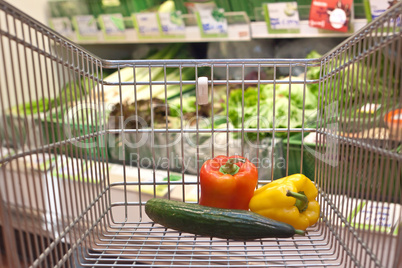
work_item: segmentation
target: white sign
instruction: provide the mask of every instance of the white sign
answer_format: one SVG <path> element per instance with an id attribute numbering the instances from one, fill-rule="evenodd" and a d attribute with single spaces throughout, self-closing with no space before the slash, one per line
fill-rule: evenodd
<path id="1" fill-rule="evenodd" d="M 158 20 L 157 13 L 153 12 L 146 12 L 144 13 L 139 13 L 135 14 L 135 16 L 137 24 L 139 34 L 145 36 L 158 36 L 160 35 L 159 24 Z"/>
<path id="2" fill-rule="evenodd" d="M 167 35 L 184 35 L 185 33 L 185 27 L 183 19 L 181 17 L 181 12 L 177 11 L 179 12 L 165 13 L 159 13 L 159 17 L 162 30 L 163 33 Z"/>
<path id="3" fill-rule="evenodd" d="M 225 17 L 224 16 L 224 10 L 222 9 L 207 9 L 203 10 L 199 10 L 198 13 L 199 19 L 202 26 L 202 30 L 204 34 L 227 34 L 228 28 L 227 21 Z"/>
<path id="4" fill-rule="evenodd" d="M 104 30 L 107 35 L 120 35 L 124 34 L 124 30 L 125 30 L 123 18 L 122 14 L 105 14 L 100 16 L 103 23 Z"/>
<path id="5" fill-rule="evenodd" d="M 400 211 L 397 204 L 390 203 L 386 203 L 371 201 L 367 201 L 367 203 L 363 201 L 363 206 L 357 211 L 355 215 L 351 215 L 350 223 L 355 226 L 360 226 L 365 229 L 371 230 L 384 231 L 384 230 L 388 233 L 390 233 L 394 227 L 398 224 L 398 220 Z"/>
<path id="6" fill-rule="evenodd" d="M 67 17 L 60 17 L 56 18 L 52 18 L 50 19 L 51 21 L 52 28 L 57 32 L 64 36 L 69 36 L 73 34 L 72 25 L 70 19 Z"/>
<path id="7" fill-rule="evenodd" d="M 397 4 L 393 2 L 400 2 L 398 1 L 380 0 L 370 0 L 370 5 L 371 15 L 373 20 L 380 16 L 383 13 L 393 5 L 391 4 Z M 399 16 L 397 20 L 397 26 L 400 26 L 401 16 Z M 393 23 L 393 19 L 392 21 L 391 25 Z"/>
<path id="8" fill-rule="evenodd" d="M 75 21 L 76 19 L 79 34 L 83 36 L 92 36 L 97 34 L 98 30 L 96 20 L 93 15 L 78 15 L 80 16 L 75 16 Z"/>
<path id="9" fill-rule="evenodd" d="M 299 29 L 300 23 L 297 2 L 282 2 L 280 3 L 268 3 L 267 6 L 271 29 Z"/>

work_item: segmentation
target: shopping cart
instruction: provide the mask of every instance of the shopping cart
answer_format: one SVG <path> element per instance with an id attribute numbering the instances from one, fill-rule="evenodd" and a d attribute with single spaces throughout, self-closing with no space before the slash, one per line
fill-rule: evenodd
<path id="1" fill-rule="evenodd" d="M 398 4 L 319 59 L 149 60 L 103 60 L 86 51 L 3 1 L 0 1 L 0 105 L 1 109 L 0 194 L 0 265 L 12 267 L 251 267 L 402 267 L 401 202 L 402 123 L 398 114 L 402 101 L 401 78 L 402 38 L 400 24 L 402 4 Z M 198 173 L 203 161 L 219 154 L 246 154 L 259 168 L 259 185 L 289 174 L 289 168 L 296 160 L 299 172 L 307 174 L 318 186 L 321 215 L 318 223 L 308 228 L 306 236 L 238 241 L 197 236 L 168 229 L 149 220 L 144 211 L 145 202 L 152 197 L 170 198 L 188 202 L 198 202 Z M 123 95 L 138 108 L 139 87 L 146 88 L 150 107 L 157 106 L 167 111 L 160 124 L 152 107 L 149 121 L 142 127 L 137 109 L 129 120 L 136 127 L 128 128 L 124 117 L 116 116 L 111 124 L 111 110 L 123 112 Z M 222 106 L 230 100 L 234 88 L 240 90 L 239 122 L 233 124 L 228 108 L 218 117 L 217 87 L 224 89 Z M 190 84 L 196 88 L 196 103 L 193 123 L 189 124 L 183 113 L 184 104 L 191 98 L 182 89 Z M 177 125 L 172 127 L 167 96 L 171 88 L 179 89 Z M 261 96 L 263 86 L 272 86 L 274 102 L 269 118 L 259 117 L 265 107 Z M 301 125 L 293 127 L 291 117 L 294 108 L 290 104 L 297 88 L 301 89 Z M 288 92 L 288 113 L 279 118 L 275 91 L 284 86 Z M 251 83 L 257 93 L 255 115 L 247 117 L 245 93 Z M 314 114 L 307 113 L 307 91 L 311 85 L 318 87 L 318 99 Z M 119 102 L 112 107 L 104 97 L 109 88 L 117 88 Z M 182 79 L 182 73 L 189 69 L 194 70 L 194 80 Z M 180 79 L 169 79 L 169 70 L 179 70 Z M 114 79 L 106 79 L 105 71 L 118 71 Z M 162 104 L 153 97 L 157 89 L 162 91 Z M 258 72 L 254 79 L 244 78 L 250 69 Z M 163 74 L 162 80 L 155 80 L 152 73 L 157 70 Z M 317 80 L 308 76 L 309 70 L 318 72 Z M 146 73 L 147 80 L 137 78 L 139 72 Z M 241 79 L 231 76 L 234 70 L 241 73 Z M 131 79 L 125 79 L 122 72 L 131 72 Z M 313 142 L 303 140 L 306 135 L 315 138 Z M 302 137 L 297 144 L 291 141 L 298 135 Z M 227 77 L 216 76 L 219 68 Z M 214 124 L 218 119 L 225 123 L 219 127 Z M 302 75 L 294 76 L 294 70 L 301 70 Z M 206 108 L 209 116 L 200 116 Z M 286 127 L 279 126 L 279 122 L 285 122 Z M 72 86 L 65 90 L 67 81 Z"/>

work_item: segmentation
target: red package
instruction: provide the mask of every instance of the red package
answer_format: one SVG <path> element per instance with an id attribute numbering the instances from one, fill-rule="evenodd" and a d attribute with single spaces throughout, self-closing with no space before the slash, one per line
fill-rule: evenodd
<path id="1" fill-rule="evenodd" d="M 309 26 L 313 27 L 331 30 L 344 32 L 348 31 L 351 15 L 353 4 L 353 0 L 313 0 L 311 5 L 309 21 Z"/>

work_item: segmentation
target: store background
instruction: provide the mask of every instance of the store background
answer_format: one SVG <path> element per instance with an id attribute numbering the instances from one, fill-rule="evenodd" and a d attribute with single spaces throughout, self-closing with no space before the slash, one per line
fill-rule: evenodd
<path id="1" fill-rule="evenodd" d="M 313 50 L 323 54 L 327 52 L 346 38 L 344 37 L 318 37 L 314 38 L 278 38 L 252 39 L 249 41 L 245 41 L 197 42 L 188 42 L 192 57 L 197 59 L 210 58 L 220 59 L 221 58 L 304 58 Z M 145 43 L 140 44 L 136 43 L 104 43 L 100 42 L 97 44 L 79 44 L 84 48 L 98 56 L 105 59 L 139 59 L 144 57 L 151 49 L 165 46 L 165 44 Z M 45 25 L 49 25 L 50 12 L 48 6 L 48 0 L 13 0 L 8 2 L 34 18 Z M 294 75 L 299 75 L 296 68 Z M 7 64 L 10 64 L 9 59 L 7 59 Z M 235 76 L 242 75 L 238 72 Z M 10 104 L 15 105 L 12 101 Z"/>
<path id="2" fill-rule="evenodd" d="M 195 58 L 304 58 L 310 51 L 315 50 L 322 54 L 327 52 L 346 38 L 341 37 L 337 38 L 331 37 L 318 37 L 316 38 L 293 38 L 295 39 L 283 38 L 253 39 L 250 41 L 246 41 L 234 42 L 236 41 L 220 42 L 192 43 L 192 53 Z M 101 42 L 98 44 L 80 45 L 102 58 L 113 59 L 135 59 L 142 56 L 150 48 L 162 45 L 158 44 L 137 44 L 133 43 L 121 44 L 106 44 Z M 37 0 L 33 1 L 27 0 L 15 0 L 6 1 L 25 12 L 43 24 L 48 25 L 49 13 L 48 4 L 48 0 Z"/>

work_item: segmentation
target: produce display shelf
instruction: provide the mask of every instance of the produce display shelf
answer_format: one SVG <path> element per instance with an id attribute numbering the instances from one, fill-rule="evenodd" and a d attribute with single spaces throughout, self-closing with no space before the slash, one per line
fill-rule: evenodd
<path id="1" fill-rule="evenodd" d="M 112 44 L 154 43 L 186 43 L 209 42 L 236 41 L 251 41 L 251 35 L 250 28 L 248 24 L 239 24 L 237 25 L 228 25 L 228 32 L 227 36 L 223 37 L 202 37 L 200 30 L 198 26 L 186 26 L 185 37 L 179 37 L 165 38 L 161 37 L 147 38 L 139 38 L 137 32 L 133 29 L 126 29 L 124 39 L 116 40 L 112 39 L 108 40 L 103 37 L 103 33 L 99 32 L 97 40 L 75 40 L 74 36 L 72 39 L 79 44 L 93 45 Z"/>
<path id="2" fill-rule="evenodd" d="M 340 37 L 348 37 L 362 28 L 367 24 L 367 19 L 355 19 L 352 23 L 351 31 L 345 33 L 343 32 L 330 31 L 312 27 L 309 26 L 309 21 L 305 20 L 300 21 L 300 33 L 268 33 L 267 25 L 265 21 L 261 21 L 251 22 L 250 26 L 251 36 L 252 39 L 278 38 L 317 38 Z"/>
<path id="3" fill-rule="evenodd" d="M 260 21 L 250 22 L 250 24 L 242 24 L 228 25 L 228 34 L 224 37 L 203 37 L 198 26 L 186 26 L 185 37 L 178 37 L 166 38 L 162 37 L 146 38 L 139 38 L 137 32 L 133 29 L 126 29 L 125 34 L 125 38 L 121 39 L 105 39 L 101 31 L 99 31 L 97 39 L 91 40 L 76 40 L 75 36 L 69 38 L 81 45 L 96 45 L 119 44 L 161 43 L 188 43 L 211 42 L 224 42 L 249 41 L 253 39 L 295 38 L 317 38 L 340 37 L 348 37 L 359 30 L 367 24 L 367 19 L 355 19 L 352 23 L 351 31 L 345 33 L 325 30 L 310 27 L 308 21 L 304 20 L 300 21 L 300 33 L 268 33 L 266 21 Z"/>
<path id="4" fill-rule="evenodd" d="M 233 41 L 251 41 L 250 25 L 250 21 L 246 13 L 241 11 L 242 12 L 225 12 L 225 16 L 227 24 L 226 34 L 213 32 L 205 33 L 201 30 L 201 27 L 197 21 L 197 17 L 193 14 L 189 14 L 181 15 L 185 25 L 183 33 L 171 32 L 171 35 L 164 33 L 166 32 L 154 33 L 148 33 L 140 35 L 133 24 L 132 18 L 128 17 L 124 18 L 125 24 L 131 25 L 129 27 L 125 28 L 123 33 L 120 32 L 118 35 L 106 35 L 104 30 L 98 30 L 97 34 L 91 38 L 78 38 L 75 32 L 71 32 L 68 38 L 79 44 L 124 44 L 147 43 L 185 43 L 208 42 Z"/>

